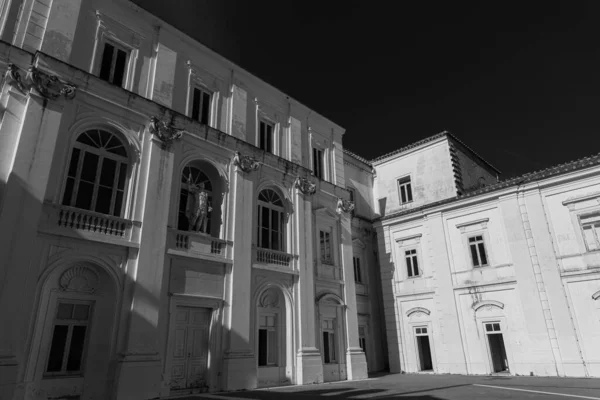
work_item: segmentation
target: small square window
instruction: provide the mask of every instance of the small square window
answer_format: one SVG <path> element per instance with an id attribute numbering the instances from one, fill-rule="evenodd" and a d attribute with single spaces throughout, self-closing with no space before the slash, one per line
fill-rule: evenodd
<path id="1" fill-rule="evenodd" d="M 407 203 L 412 202 L 413 198 L 412 193 L 411 182 L 410 177 L 406 177 L 398 180 L 398 185 L 400 204 L 404 204 Z"/>
<path id="2" fill-rule="evenodd" d="M 273 139 L 274 125 L 271 123 L 264 120 L 260 120 L 259 125 L 259 148 L 270 153 L 273 153 Z"/>
<path id="3" fill-rule="evenodd" d="M 126 78 L 127 60 L 128 62 L 129 51 L 114 43 L 110 42 L 106 42 L 104 46 L 100 68 L 99 77 L 102 79 L 118 86 L 123 86 Z"/>
<path id="4" fill-rule="evenodd" d="M 486 251 L 484 242 L 483 235 L 479 235 L 468 238 L 468 240 L 472 262 L 474 267 L 488 266 L 488 259 Z"/>

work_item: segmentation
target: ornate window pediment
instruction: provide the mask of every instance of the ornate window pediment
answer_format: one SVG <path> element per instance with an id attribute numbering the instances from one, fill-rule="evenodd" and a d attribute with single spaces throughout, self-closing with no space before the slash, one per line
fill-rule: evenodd
<path id="1" fill-rule="evenodd" d="M 419 316 L 430 315 L 431 311 L 423 307 L 414 307 L 408 310 L 407 309 L 406 316 L 409 317 L 414 316 L 418 317 Z"/>
<path id="2" fill-rule="evenodd" d="M 78 265 L 67 270 L 62 274 L 59 280 L 59 285 L 61 290 L 88 293 L 94 293 L 97 289 L 99 278 L 98 274 L 91 268 L 82 265 Z"/>
<path id="3" fill-rule="evenodd" d="M 493 308 L 503 309 L 505 305 L 501 302 L 493 300 L 484 300 L 482 301 L 476 302 L 476 303 L 472 305 L 472 307 L 474 311 L 478 311 L 480 309 L 485 307 L 486 310 L 490 310 Z"/>

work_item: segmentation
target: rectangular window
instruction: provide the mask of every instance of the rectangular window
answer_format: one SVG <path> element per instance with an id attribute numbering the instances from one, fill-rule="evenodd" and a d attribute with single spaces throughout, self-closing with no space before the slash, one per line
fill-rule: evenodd
<path id="1" fill-rule="evenodd" d="M 324 174 L 323 167 L 324 162 L 323 161 L 323 152 L 321 149 L 313 148 L 313 170 L 314 176 L 320 179 L 323 179 Z"/>
<path id="2" fill-rule="evenodd" d="M 46 371 L 46 375 L 66 375 L 81 374 L 89 322 L 91 315 L 91 304 L 80 302 L 69 302 L 59 301 L 57 306 L 55 320 L 52 332 L 52 337 Z"/>
<path id="3" fill-rule="evenodd" d="M 332 250 L 331 241 L 331 236 L 330 232 L 320 230 L 320 243 L 321 259 L 322 263 L 329 264 L 333 264 Z"/>
<path id="4" fill-rule="evenodd" d="M 501 331 L 500 327 L 500 323 L 487 323 L 485 324 L 486 332 L 499 332 Z"/>
<path id="5" fill-rule="evenodd" d="M 102 79 L 118 86 L 123 86 L 126 75 L 127 61 L 129 52 L 116 44 L 107 42 L 104 46 L 101 63 L 99 77 Z"/>
<path id="6" fill-rule="evenodd" d="M 360 262 L 360 258 L 358 257 L 353 257 L 354 274 L 354 278 L 356 283 L 362 283 L 361 269 Z"/>
<path id="7" fill-rule="evenodd" d="M 474 267 L 488 266 L 488 260 L 485 248 L 483 237 L 482 235 L 478 235 L 469 238 L 469 244 L 472 261 Z"/>
<path id="8" fill-rule="evenodd" d="M 400 199 L 400 203 L 402 204 L 410 202 L 413 200 L 412 194 L 411 183 L 410 177 L 404 177 L 406 178 L 399 179 L 398 182 L 398 186 Z"/>
<path id="9" fill-rule="evenodd" d="M 420 276 L 420 272 L 418 262 L 418 258 L 416 249 L 405 250 L 405 256 L 407 272 L 407 277 L 415 277 Z"/>
<path id="10" fill-rule="evenodd" d="M 583 233 L 584 238 L 586 245 L 588 251 L 591 251 L 600 249 L 600 213 L 596 213 L 591 215 L 581 216 L 580 218 L 580 222 Z"/>
<path id="11" fill-rule="evenodd" d="M 268 152 L 273 153 L 273 137 L 274 125 L 270 123 L 260 119 L 259 126 L 259 148 Z"/>
<path id="12" fill-rule="evenodd" d="M 192 99 L 191 118 L 207 126 L 209 122 L 210 112 L 211 94 L 207 91 L 198 87 L 193 87 Z"/>
<path id="13" fill-rule="evenodd" d="M 336 363 L 336 357 L 335 326 L 335 319 L 322 320 L 323 342 L 323 349 L 324 363 Z"/>
<path id="14" fill-rule="evenodd" d="M 278 364 L 278 342 L 276 322 L 276 315 L 260 315 L 259 334 L 259 338 L 258 342 L 259 348 L 259 366 L 274 366 Z"/>

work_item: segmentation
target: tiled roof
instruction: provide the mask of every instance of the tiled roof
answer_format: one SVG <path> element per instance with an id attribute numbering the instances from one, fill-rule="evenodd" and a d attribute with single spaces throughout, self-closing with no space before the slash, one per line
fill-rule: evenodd
<path id="1" fill-rule="evenodd" d="M 344 153 L 366 164 L 372 167 L 371 162 L 370 162 L 364 158 L 346 149 L 344 149 Z"/>
<path id="2" fill-rule="evenodd" d="M 369 162 L 374 163 L 390 157 L 406 151 L 424 144 L 445 136 L 448 132 L 443 130 L 442 132 L 413 143 L 404 147 L 395 150 L 391 152 L 378 157 L 377 157 Z"/>
<path id="3" fill-rule="evenodd" d="M 468 192 L 461 195 L 431 203 L 418 207 L 400 211 L 378 218 L 378 220 L 384 220 L 400 216 L 409 214 L 426 209 L 467 198 L 473 197 L 487 193 L 507 188 L 541 180 L 590 167 L 600 165 L 600 153 L 577 160 L 555 166 L 542 170 L 529 173 L 503 181 Z"/>
<path id="4" fill-rule="evenodd" d="M 369 162 L 374 163 L 404 152 L 442 137 L 446 136 L 451 138 L 465 148 L 484 163 L 498 173 L 501 172 L 482 157 L 463 142 L 454 135 L 448 131 L 444 130 L 444 131 L 416 142 L 404 147 L 395 150 L 391 152 L 378 157 L 377 157 Z"/>

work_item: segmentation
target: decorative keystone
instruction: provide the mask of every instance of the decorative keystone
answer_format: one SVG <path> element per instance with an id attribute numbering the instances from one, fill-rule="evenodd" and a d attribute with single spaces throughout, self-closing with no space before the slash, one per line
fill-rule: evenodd
<path id="1" fill-rule="evenodd" d="M 8 69 L 6 74 L 12 84 L 13 84 L 24 94 L 33 89 L 43 97 L 49 99 L 55 99 L 59 97 L 64 97 L 68 99 L 74 98 L 76 93 L 76 86 L 60 80 L 57 76 L 49 74 L 40 70 L 34 66 L 29 66 L 25 79 L 23 79 L 17 66 L 12 63 L 8 65 Z"/>
<path id="2" fill-rule="evenodd" d="M 353 211 L 355 207 L 354 203 L 350 201 L 341 199 L 342 198 L 338 198 L 336 212 L 339 214 L 345 213 L 349 213 Z"/>
<path id="3" fill-rule="evenodd" d="M 155 115 L 150 118 L 149 132 L 158 137 L 165 145 L 169 145 L 175 140 L 180 139 L 183 135 L 183 130 L 176 129 L 171 123 L 167 123 L 158 119 Z"/>
<path id="4" fill-rule="evenodd" d="M 295 182 L 295 187 L 299 189 L 303 194 L 308 195 L 312 195 L 316 193 L 316 184 L 311 182 L 309 179 L 302 177 L 297 177 L 297 178 Z"/>
<path id="5" fill-rule="evenodd" d="M 253 157 L 247 155 L 243 155 L 238 151 L 236 151 L 235 156 L 233 161 L 234 165 L 238 166 L 243 172 L 248 172 L 257 170 L 260 166 L 260 163 Z"/>

